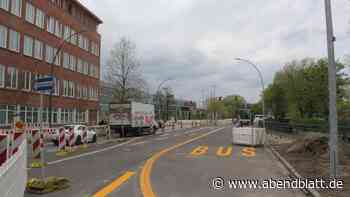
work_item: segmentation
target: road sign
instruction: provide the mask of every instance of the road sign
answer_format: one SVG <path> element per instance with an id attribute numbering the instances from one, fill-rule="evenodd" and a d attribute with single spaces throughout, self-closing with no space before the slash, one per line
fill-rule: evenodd
<path id="1" fill-rule="evenodd" d="M 43 91 L 52 90 L 54 85 L 54 78 L 51 76 L 46 77 L 40 78 L 35 81 L 35 85 L 34 89 L 37 91 Z"/>

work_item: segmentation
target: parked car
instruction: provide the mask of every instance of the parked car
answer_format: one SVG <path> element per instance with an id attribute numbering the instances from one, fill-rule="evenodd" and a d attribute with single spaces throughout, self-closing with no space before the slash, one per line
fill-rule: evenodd
<path id="1" fill-rule="evenodd" d="M 97 135 L 95 131 L 91 129 L 84 125 L 66 125 L 65 127 L 64 125 L 65 133 L 66 144 L 68 144 L 68 140 L 71 135 L 72 135 L 71 131 L 75 132 L 74 133 L 74 139 L 75 145 L 79 145 L 82 144 L 83 140 L 82 138 L 83 136 L 83 131 L 84 129 L 87 130 L 87 139 L 88 143 L 95 143 L 97 140 Z M 57 147 L 58 143 L 59 129 L 56 129 L 51 136 L 51 140 Z"/>

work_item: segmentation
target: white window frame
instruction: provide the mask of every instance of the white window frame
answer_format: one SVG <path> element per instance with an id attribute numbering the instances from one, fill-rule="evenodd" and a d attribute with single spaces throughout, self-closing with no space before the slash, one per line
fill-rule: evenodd
<path id="1" fill-rule="evenodd" d="M 77 70 L 76 69 L 77 58 L 73 55 L 70 55 L 70 60 L 69 69 L 73 71 Z"/>
<path id="2" fill-rule="evenodd" d="M 66 25 L 64 27 L 64 38 L 62 39 L 67 40 L 68 40 L 68 39 L 70 36 L 71 29 L 70 26 Z"/>
<path id="3" fill-rule="evenodd" d="M 24 43 L 23 54 L 27 56 L 33 57 L 34 39 L 32 37 L 25 35 L 24 36 Z"/>
<path id="4" fill-rule="evenodd" d="M 55 35 L 60 38 L 62 37 L 62 25 L 57 19 L 55 22 Z"/>
<path id="5" fill-rule="evenodd" d="M 26 5 L 26 7 L 25 20 L 30 23 L 33 24 L 35 23 L 35 8 L 31 3 L 27 2 Z"/>
<path id="6" fill-rule="evenodd" d="M 63 66 L 64 68 L 69 69 L 70 67 L 70 55 L 68 53 L 64 52 L 63 55 Z"/>
<path id="7" fill-rule="evenodd" d="M 80 73 L 82 73 L 82 72 L 83 68 L 82 70 L 83 66 L 83 60 L 79 58 L 77 60 L 77 70 L 76 71 Z"/>
<path id="8" fill-rule="evenodd" d="M 9 0 L 0 0 L 0 8 L 5 10 L 8 11 L 9 11 Z"/>
<path id="9" fill-rule="evenodd" d="M 10 79 L 9 79 L 10 81 L 10 87 L 7 86 L 7 88 L 12 89 L 17 89 L 18 87 L 18 69 L 17 71 L 16 67 L 7 67 L 7 71 L 5 72 L 9 72 L 9 69 L 13 69 L 14 70 L 11 70 L 15 72 L 11 72 L 10 77 L 9 75 Z M 14 83 L 16 84 L 13 84 L 14 76 L 15 77 L 15 81 Z M 7 78 L 6 80 L 5 78 L 5 84 L 6 82 Z"/>
<path id="10" fill-rule="evenodd" d="M 57 66 L 61 66 L 61 62 L 62 52 L 60 51 L 57 55 L 55 61 L 55 65 Z M 53 48 L 53 56 L 54 58 L 56 54 L 58 49 L 57 48 Z"/>
<path id="11" fill-rule="evenodd" d="M 5 86 L 5 66 L 0 64 L 0 88 L 4 88 Z"/>
<path id="12" fill-rule="evenodd" d="M 17 15 L 15 16 L 21 17 L 22 5 L 22 0 L 11 0 L 11 10 L 10 10 L 12 14 Z"/>
<path id="13" fill-rule="evenodd" d="M 20 52 L 20 41 L 21 37 L 20 33 L 12 29 L 10 29 L 9 34 L 9 50 L 16 52 Z"/>
<path id="14" fill-rule="evenodd" d="M 47 44 L 46 43 L 45 56 L 45 61 L 50 64 L 52 63 L 53 59 L 53 54 L 54 48 L 51 46 Z"/>
<path id="15" fill-rule="evenodd" d="M 32 81 L 31 81 L 32 79 L 31 72 L 27 71 L 22 71 L 23 74 L 24 72 L 24 79 L 21 80 L 24 80 L 24 87 L 21 88 L 26 91 L 30 91 L 31 89 Z"/>
<path id="16" fill-rule="evenodd" d="M 7 48 L 8 34 L 8 28 L 6 26 L 0 25 L 0 48 Z"/>
<path id="17" fill-rule="evenodd" d="M 43 60 L 43 47 L 44 45 L 42 41 L 36 40 L 34 42 L 34 58 L 41 60 Z"/>
<path id="18" fill-rule="evenodd" d="M 45 25 L 44 27 L 45 23 L 45 14 L 41 9 L 37 8 L 36 8 L 36 16 L 35 25 L 40 28 L 43 29 L 44 29 Z"/>
<path id="19" fill-rule="evenodd" d="M 50 16 L 48 16 L 47 19 L 47 30 L 46 28 L 47 32 L 48 32 L 52 34 L 55 34 L 55 23 L 56 19 L 54 17 Z"/>

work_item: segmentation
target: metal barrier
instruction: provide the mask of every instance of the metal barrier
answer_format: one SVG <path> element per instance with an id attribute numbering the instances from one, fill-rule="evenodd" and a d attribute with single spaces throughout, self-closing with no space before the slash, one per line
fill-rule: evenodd
<path id="1" fill-rule="evenodd" d="M 311 132 L 328 133 L 329 127 L 327 123 L 311 124 L 292 123 L 288 122 L 270 121 L 266 121 L 265 126 L 266 124 L 266 128 L 270 131 L 276 131 L 286 133 L 294 133 Z M 339 137 L 345 141 L 349 142 L 350 138 L 350 125 L 348 124 L 338 124 L 339 136 Z"/>

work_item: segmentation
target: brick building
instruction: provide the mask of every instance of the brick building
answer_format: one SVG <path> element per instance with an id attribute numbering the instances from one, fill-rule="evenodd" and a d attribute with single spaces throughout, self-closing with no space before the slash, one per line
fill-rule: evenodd
<path id="1" fill-rule="evenodd" d="M 81 122 L 82 123 L 95 124 L 98 119 L 99 99 L 100 55 L 100 44 L 101 38 L 97 30 L 102 21 L 76 0 L 0 0 L 0 126 L 10 125 L 15 114 L 19 114 L 22 120 L 28 123 L 38 123 L 40 100 L 40 94 L 34 90 L 34 80 L 40 77 L 50 75 L 52 66 L 55 79 L 55 88 L 53 92 L 52 101 L 53 110 L 52 119 L 54 125 L 68 124 Z M 49 94 L 45 93 L 44 99 L 43 122 L 49 122 Z M 60 52 L 53 65 L 54 57 L 57 51 Z M 63 50 L 58 50 L 60 45 Z"/>

